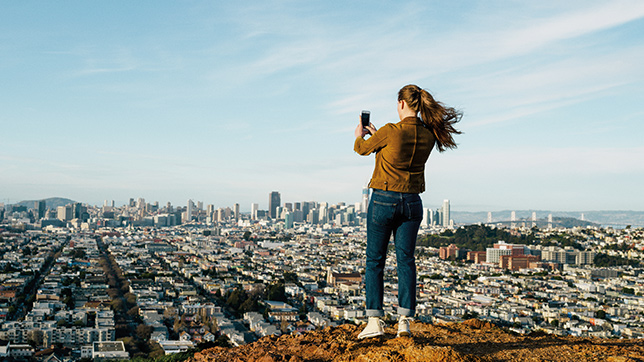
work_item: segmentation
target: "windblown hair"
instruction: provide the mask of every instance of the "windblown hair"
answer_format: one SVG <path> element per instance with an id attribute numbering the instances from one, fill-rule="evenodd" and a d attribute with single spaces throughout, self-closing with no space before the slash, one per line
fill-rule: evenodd
<path id="1" fill-rule="evenodd" d="M 462 132 L 455 129 L 454 124 L 460 121 L 462 117 L 462 112 L 447 106 L 435 100 L 429 92 L 415 85 L 407 85 L 398 92 L 398 101 L 404 100 L 411 109 L 420 115 L 421 119 L 429 130 L 434 133 L 438 150 L 442 152 L 448 149 L 455 149 L 457 146 L 453 138 L 453 134 L 461 134 Z"/>

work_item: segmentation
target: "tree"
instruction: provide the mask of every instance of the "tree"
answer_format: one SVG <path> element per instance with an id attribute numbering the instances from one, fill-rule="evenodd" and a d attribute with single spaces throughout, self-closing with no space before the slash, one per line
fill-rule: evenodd
<path id="1" fill-rule="evenodd" d="M 177 318 L 177 309 L 173 307 L 169 307 L 165 309 L 163 314 L 164 318 L 168 319 L 172 319 Z"/>
<path id="2" fill-rule="evenodd" d="M 136 295 L 135 295 L 131 293 L 126 293 L 124 296 L 128 305 L 132 306 L 136 305 L 136 301 L 137 299 Z"/>
<path id="3" fill-rule="evenodd" d="M 158 343 L 154 341 L 150 341 L 149 343 L 150 351 L 148 355 L 150 358 L 154 358 L 156 359 L 164 356 L 165 355 L 165 351 L 163 349 Z"/>
<path id="4" fill-rule="evenodd" d="M 302 302 L 298 312 L 299 312 L 299 316 L 300 320 L 304 321 L 308 320 L 307 319 L 308 308 L 305 302 Z"/>
<path id="5" fill-rule="evenodd" d="M 633 295 L 635 294 L 634 288 L 623 287 L 621 292 L 624 294 L 628 294 Z"/>
<path id="6" fill-rule="evenodd" d="M 27 334 L 28 342 L 32 347 L 36 348 L 43 345 L 43 341 L 44 333 L 39 329 L 32 329 L 34 330 L 30 330 Z"/>
<path id="7" fill-rule="evenodd" d="M 149 341 L 153 328 L 147 325 L 143 324 L 139 324 L 136 329 L 136 336 L 145 341 Z"/>
<path id="8" fill-rule="evenodd" d="M 268 287 L 267 294 L 267 299 L 273 301 L 280 301 L 287 302 L 287 297 L 286 297 L 284 284 L 282 282 L 279 282 L 272 284 Z"/>
<path id="9" fill-rule="evenodd" d="M 124 311 L 125 307 L 124 303 L 121 298 L 115 298 L 117 299 L 113 299 L 110 303 L 110 305 L 115 312 L 120 312 Z"/>
<path id="10" fill-rule="evenodd" d="M 259 305 L 256 299 L 252 298 L 248 298 L 240 305 L 239 309 L 239 313 L 243 313 L 251 311 L 255 311 L 259 309 Z"/>
<path id="11" fill-rule="evenodd" d="M 179 317 L 174 322 L 173 326 L 173 330 L 177 333 L 186 329 L 187 327 L 187 325 L 183 318 Z"/>
<path id="12" fill-rule="evenodd" d="M 296 273 L 290 272 L 284 272 L 284 282 L 287 283 L 297 283 L 298 281 L 298 277 Z"/>
<path id="13" fill-rule="evenodd" d="M 139 314 L 139 307 L 137 306 L 135 306 L 131 308 L 127 311 L 127 314 L 130 316 L 138 316 Z"/>

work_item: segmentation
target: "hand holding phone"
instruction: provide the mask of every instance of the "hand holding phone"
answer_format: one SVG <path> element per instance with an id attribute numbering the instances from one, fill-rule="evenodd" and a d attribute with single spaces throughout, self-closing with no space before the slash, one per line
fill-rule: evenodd
<path id="1" fill-rule="evenodd" d="M 361 114 L 361 121 L 363 128 L 367 128 L 367 127 L 370 123 L 370 111 L 366 110 L 363 110 Z"/>

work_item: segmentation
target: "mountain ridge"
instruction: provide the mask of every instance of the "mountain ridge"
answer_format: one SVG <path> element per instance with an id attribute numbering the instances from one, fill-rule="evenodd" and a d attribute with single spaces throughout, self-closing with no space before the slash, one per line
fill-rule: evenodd
<path id="1" fill-rule="evenodd" d="M 59 206 L 64 206 L 75 203 L 76 201 L 67 198 L 59 197 L 50 197 L 50 198 L 34 200 L 24 200 L 17 203 L 16 205 L 24 206 L 29 209 L 33 209 L 36 201 L 45 201 L 46 208 L 53 209 L 57 208 Z"/>

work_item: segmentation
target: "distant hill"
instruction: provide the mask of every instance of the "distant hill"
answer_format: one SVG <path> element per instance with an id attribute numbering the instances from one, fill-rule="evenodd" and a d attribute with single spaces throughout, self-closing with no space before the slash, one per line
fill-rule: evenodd
<path id="1" fill-rule="evenodd" d="M 533 211 L 536 215 L 537 221 L 537 226 L 541 227 L 547 224 L 547 219 L 549 214 L 553 215 L 554 226 L 562 226 L 566 227 L 577 226 L 585 226 L 595 224 L 605 227 L 623 228 L 630 224 L 633 227 L 644 227 L 644 211 L 630 211 L 626 210 L 618 211 L 570 211 L 526 210 L 514 210 L 518 224 L 523 221 L 527 223 L 531 222 Z M 451 217 L 455 223 L 460 224 L 486 223 L 488 219 L 488 212 L 451 211 Z M 510 223 L 512 210 L 492 211 L 492 223 Z M 557 225 L 558 221 L 562 225 Z"/>
<path id="2" fill-rule="evenodd" d="M 70 199 L 57 197 L 50 198 L 44 199 L 47 208 L 51 209 L 55 209 L 59 206 L 64 206 L 75 203 L 76 201 Z M 35 201 L 42 201 L 40 200 L 26 200 L 18 203 L 16 205 L 26 206 L 29 210 L 34 208 Z"/>

